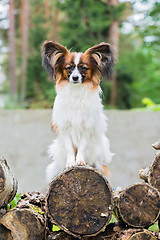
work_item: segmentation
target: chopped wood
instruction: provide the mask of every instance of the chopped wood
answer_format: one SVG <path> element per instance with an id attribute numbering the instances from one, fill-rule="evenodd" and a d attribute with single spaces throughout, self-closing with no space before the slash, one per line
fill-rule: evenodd
<path id="1" fill-rule="evenodd" d="M 144 232 L 139 232 L 141 233 L 137 233 L 130 237 L 130 240 L 156 240 L 157 239 L 153 234 Z"/>
<path id="2" fill-rule="evenodd" d="M 103 229 L 110 220 L 112 215 L 112 191 L 110 186 L 107 180 L 99 173 L 94 169 L 88 167 L 80 166 L 78 167 L 74 167 L 64 172 L 51 182 L 46 199 L 46 206 L 47 214 L 52 222 L 68 233 L 76 237 L 88 236 L 92 236 L 96 235 L 103 230 Z"/>
<path id="3" fill-rule="evenodd" d="M 118 195 L 120 196 L 115 199 L 115 205 L 114 212 L 118 219 L 126 224 L 126 225 L 134 227 L 147 227 L 153 224 L 158 218 L 160 211 L 160 195 L 158 191 L 147 183 L 140 183 L 131 186 L 127 188 Z"/>
<path id="4" fill-rule="evenodd" d="M 160 192 L 160 153 L 158 153 L 155 158 L 154 162 L 152 163 L 151 167 L 149 167 L 145 169 L 140 170 L 140 175 L 139 173 L 140 178 L 144 180 L 154 187 Z"/>
<path id="5" fill-rule="evenodd" d="M 44 240 L 44 226 L 42 223 L 42 219 L 40 219 L 41 217 L 34 211 L 30 209 L 15 209 L 9 211 L 0 219 L 0 223 L 4 226 L 11 231 L 11 235 L 13 238 L 13 240 L 23 240 L 21 239 L 30 240 L 32 239 L 37 240 Z"/>
<path id="6" fill-rule="evenodd" d="M 40 207 L 39 211 L 44 212 L 45 212 L 45 196 L 39 192 L 33 191 L 34 192 L 30 192 L 26 193 L 26 192 L 22 195 L 20 200 L 17 205 L 16 208 L 31 208 L 32 205 L 34 205 L 36 209 L 36 205 L 39 209 Z"/>
<path id="7" fill-rule="evenodd" d="M 12 201 L 16 194 L 17 190 L 17 185 L 18 187 L 17 181 L 14 176 L 9 167 L 6 160 L 4 159 L 0 159 L 0 208 L 5 207 L 6 207 L 9 202 Z"/>
<path id="8" fill-rule="evenodd" d="M 81 240 L 111 240 L 113 236 L 114 237 L 117 232 L 122 232 L 122 229 L 124 232 L 124 227 L 119 223 L 110 223 L 110 224 L 106 226 L 105 231 L 102 232 L 95 236 L 90 237 L 86 238 L 87 237 L 81 237 Z M 50 233 L 47 238 L 47 240 L 64 240 L 62 239 L 69 240 L 76 240 L 77 238 L 61 230 L 62 231 L 54 232 Z"/>
<path id="9" fill-rule="evenodd" d="M 147 230 L 137 229 L 139 230 L 135 229 L 130 229 L 123 231 L 116 234 L 115 234 L 113 238 L 110 239 L 112 240 L 157 240 L 157 237 L 151 232 Z"/>

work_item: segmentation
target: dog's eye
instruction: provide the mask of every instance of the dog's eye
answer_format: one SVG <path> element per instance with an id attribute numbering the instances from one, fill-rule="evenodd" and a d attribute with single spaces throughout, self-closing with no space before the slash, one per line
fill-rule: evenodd
<path id="1" fill-rule="evenodd" d="M 73 68 L 71 66 L 67 66 L 66 68 L 67 70 L 71 70 Z"/>
<path id="2" fill-rule="evenodd" d="M 88 67 L 85 66 L 81 66 L 82 70 L 88 70 Z"/>

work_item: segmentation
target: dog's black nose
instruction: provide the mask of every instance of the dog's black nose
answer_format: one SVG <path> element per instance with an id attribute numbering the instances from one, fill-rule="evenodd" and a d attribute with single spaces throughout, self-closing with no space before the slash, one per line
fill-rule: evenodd
<path id="1" fill-rule="evenodd" d="M 74 82 L 77 82 L 79 78 L 78 76 L 74 76 L 72 77 Z"/>

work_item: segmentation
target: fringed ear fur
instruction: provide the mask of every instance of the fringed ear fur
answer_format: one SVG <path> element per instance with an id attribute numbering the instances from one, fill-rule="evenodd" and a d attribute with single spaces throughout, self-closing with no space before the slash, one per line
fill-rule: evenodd
<path id="1" fill-rule="evenodd" d="M 102 79 L 103 78 L 111 78 L 112 74 L 112 69 L 114 64 L 114 60 L 113 53 L 111 47 L 111 45 L 107 43 L 103 43 L 103 42 L 99 44 L 94 46 L 93 47 L 88 49 L 85 53 L 90 55 L 91 59 L 91 61 L 95 61 L 97 65 L 99 71 L 100 71 Z"/>
<path id="2" fill-rule="evenodd" d="M 62 47 L 62 45 L 52 41 L 46 41 L 43 43 L 42 50 L 42 65 L 45 67 L 46 71 L 51 78 L 52 79 L 56 79 L 56 65 L 60 58 L 63 60 L 66 53 L 67 55 L 68 51 L 63 45 Z"/>

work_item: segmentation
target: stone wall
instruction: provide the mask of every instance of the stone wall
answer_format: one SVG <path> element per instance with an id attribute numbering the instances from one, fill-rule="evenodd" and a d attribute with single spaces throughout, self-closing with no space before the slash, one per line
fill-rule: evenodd
<path id="1" fill-rule="evenodd" d="M 51 129 L 51 110 L 0 110 L 0 157 L 6 158 L 19 183 L 19 192 L 36 190 L 39 191 L 45 191 L 47 186 L 45 179 L 45 168 L 50 161 L 47 155 L 47 146 L 51 143 L 53 136 Z M 109 165 L 112 175 L 109 181 L 114 188 L 118 186 L 124 187 L 133 183 L 140 181 L 138 178 L 138 173 L 139 169 L 149 165 L 152 161 L 156 152 L 150 145 L 160 138 L 160 112 L 144 112 L 122 111 L 110 110 L 112 111 L 106 111 L 109 120 L 108 123 L 108 136 L 110 140 L 111 149 L 115 154 L 113 161 Z"/>

